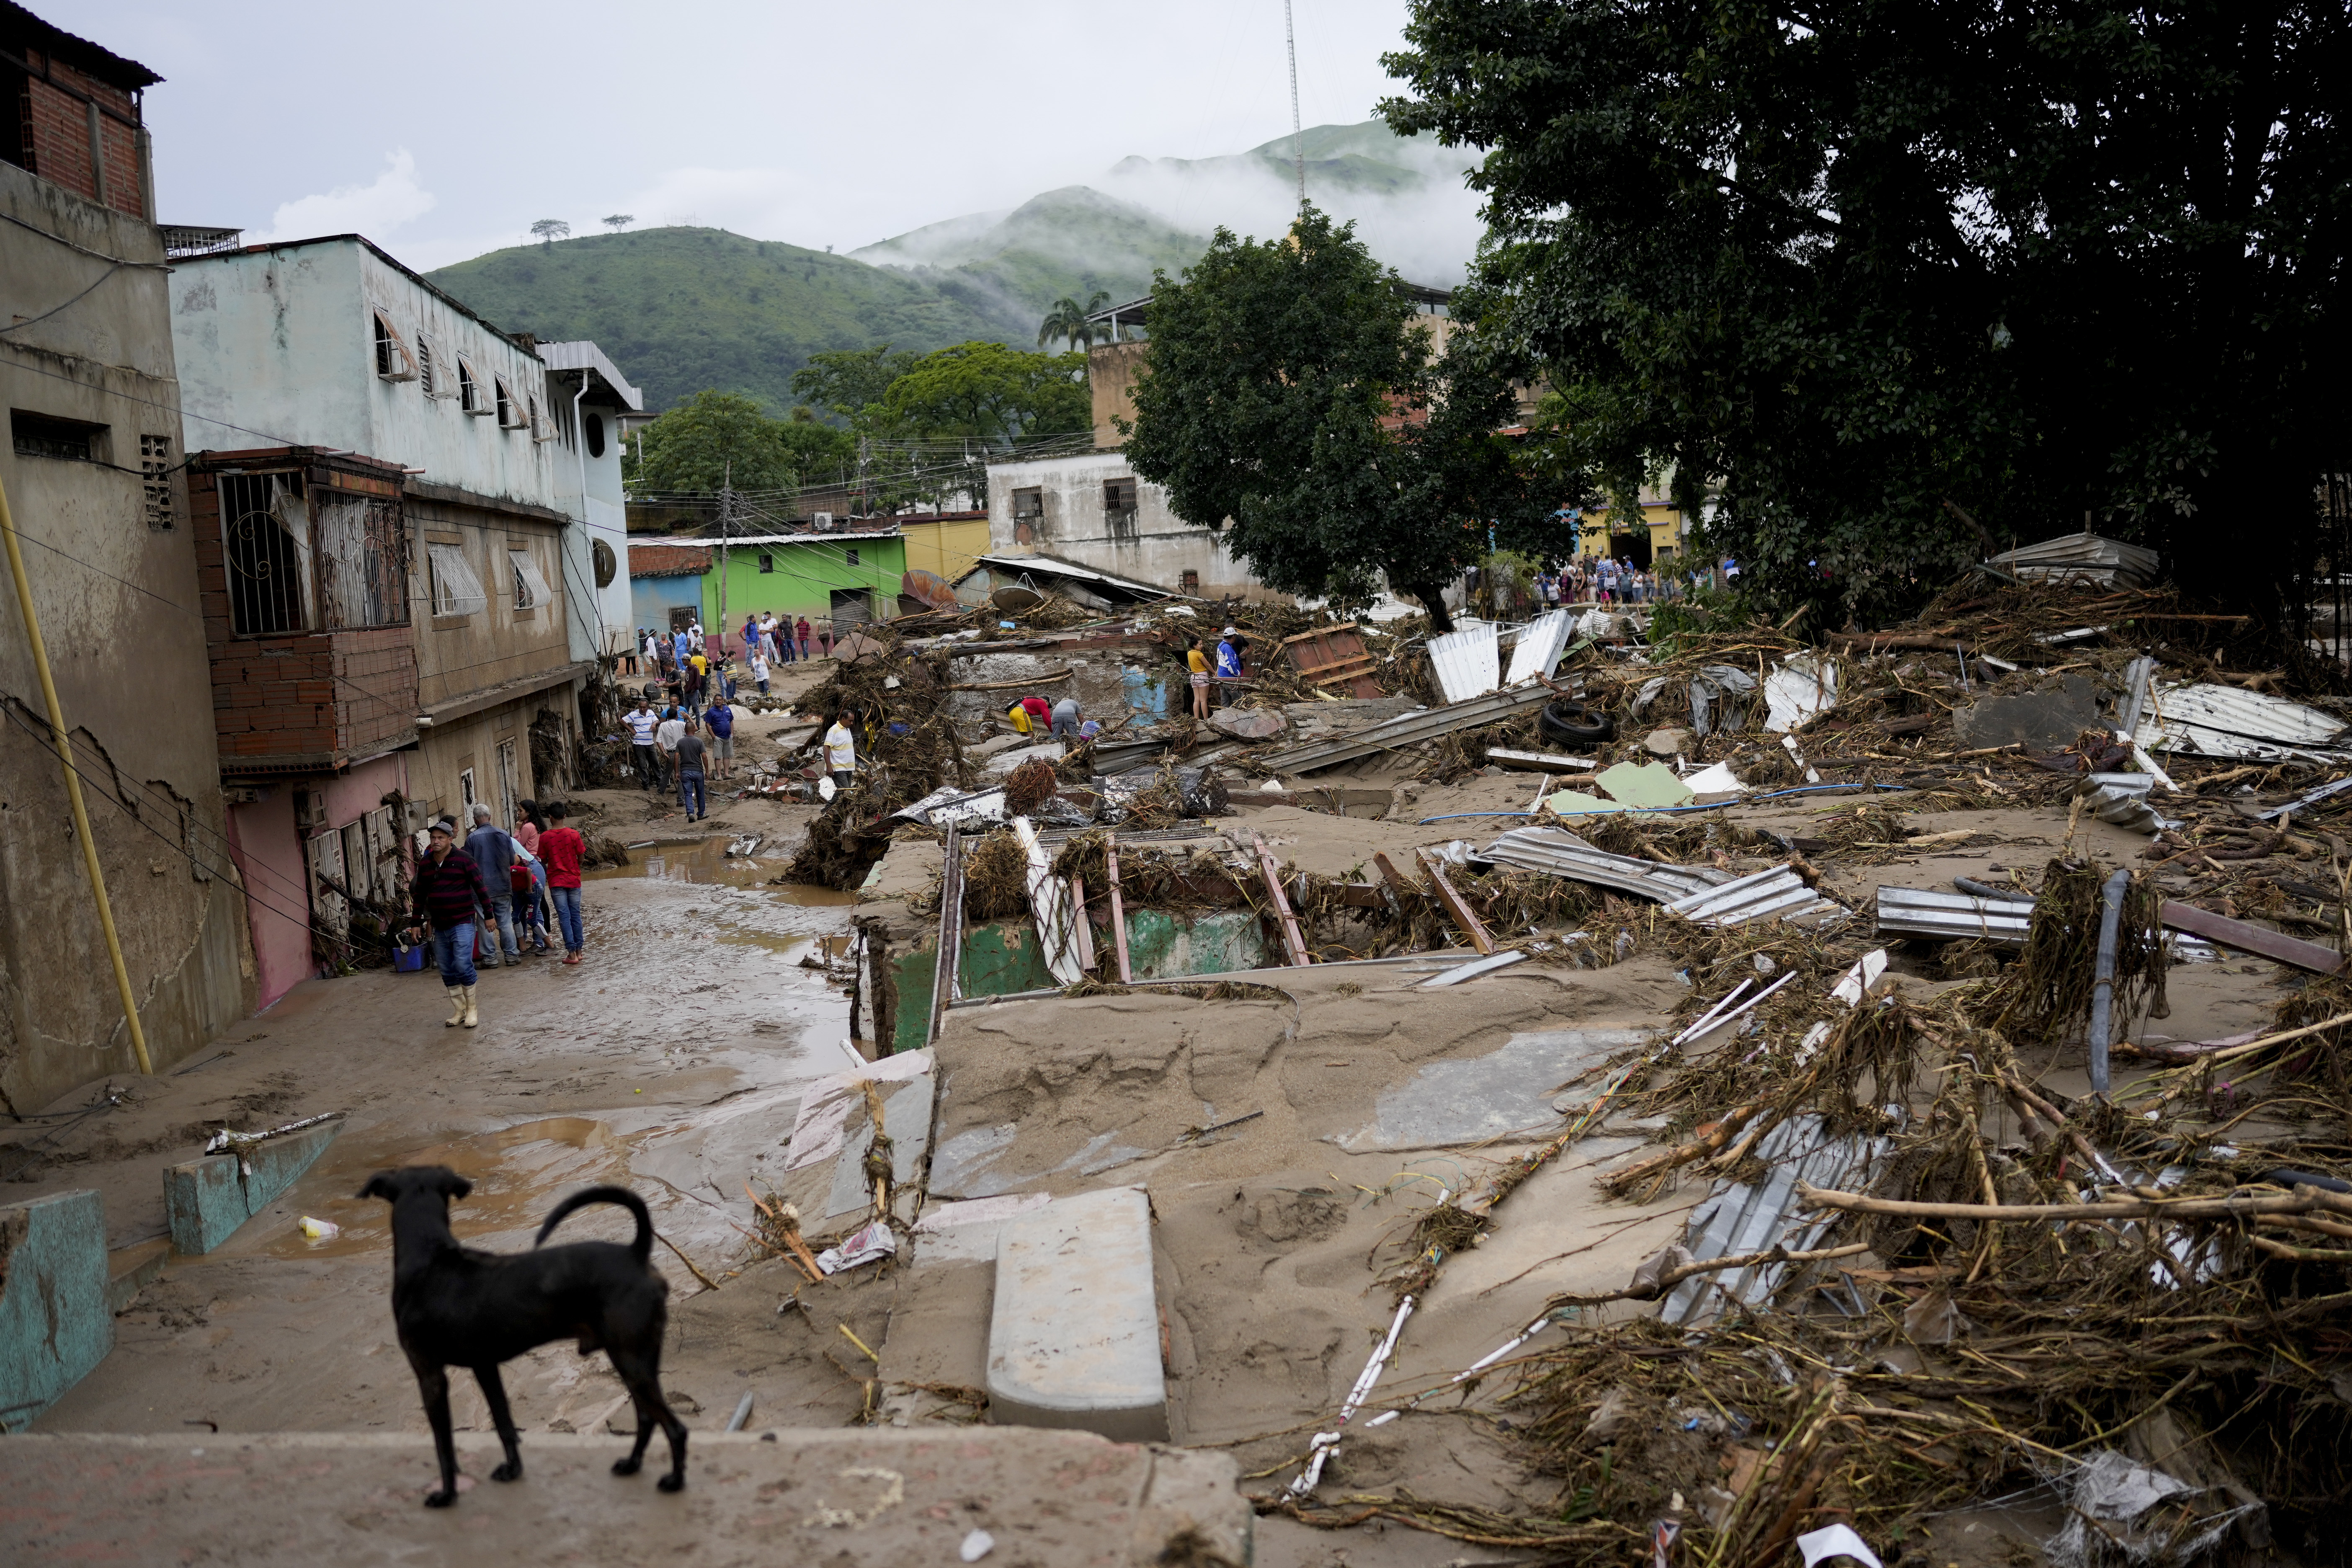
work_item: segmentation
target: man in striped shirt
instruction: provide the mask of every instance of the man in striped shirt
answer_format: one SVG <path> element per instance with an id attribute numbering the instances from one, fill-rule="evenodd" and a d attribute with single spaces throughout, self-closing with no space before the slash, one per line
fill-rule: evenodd
<path id="1" fill-rule="evenodd" d="M 475 991 L 478 979 L 473 959 L 478 910 L 489 907 L 490 900 L 478 868 L 471 857 L 457 850 L 454 826 L 444 820 L 435 822 L 428 830 L 428 852 L 418 860 L 412 881 L 413 914 L 410 941 L 418 941 L 420 929 L 430 931 L 436 963 L 455 1009 L 444 1026 L 477 1027 L 478 1022 Z"/>

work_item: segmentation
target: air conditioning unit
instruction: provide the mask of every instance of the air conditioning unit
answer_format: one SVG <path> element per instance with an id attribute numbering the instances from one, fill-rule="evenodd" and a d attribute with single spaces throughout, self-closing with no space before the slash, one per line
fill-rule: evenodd
<path id="1" fill-rule="evenodd" d="M 821 531 L 829 531 L 834 528 L 835 517 L 831 511 L 814 511 L 812 518 L 813 525 L 815 530 Z"/>
<path id="2" fill-rule="evenodd" d="M 298 832 L 307 833 L 326 827 L 327 806 L 324 792 L 298 788 L 294 793 L 293 805 Z"/>

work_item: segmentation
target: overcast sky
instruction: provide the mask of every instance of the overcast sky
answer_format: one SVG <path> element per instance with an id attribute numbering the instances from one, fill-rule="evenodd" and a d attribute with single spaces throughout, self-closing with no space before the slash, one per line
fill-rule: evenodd
<path id="1" fill-rule="evenodd" d="M 1288 132 L 1291 121 L 1281 0 L 1040 0 L 625 4 L 591 0 L 534 6 L 421 0 L 380 7 L 215 0 L 198 5 L 120 0 L 32 0 L 45 18 L 145 64 L 167 79 L 147 92 L 162 221 L 243 226 L 251 239 L 357 230 L 422 269 L 527 240 L 530 222 L 551 216 L 589 233 L 605 214 L 721 226 L 757 237 L 845 251 L 931 221 L 1013 205 L 1045 189 L 1093 181 L 1123 155 L 1202 157 L 1241 151 Z M 1392 86 L 1378 58 L 1400 43 L 1403 0 L 1296 0 L 1300 97 L 1306 124 L 1360 122 Z"/>

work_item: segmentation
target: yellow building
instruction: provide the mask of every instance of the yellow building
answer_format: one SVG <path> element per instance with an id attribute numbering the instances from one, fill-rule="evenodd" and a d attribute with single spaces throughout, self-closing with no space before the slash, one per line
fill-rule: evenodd
<path id="1" fill-rule="evenodd" d="M 990 551 L 990 530 L 987 511 L 980 510 L 930 515 L 908 515 L 894 519 L 905 540 L 907 569 L 930 572 L 950 585 L 971 571 L 979 556 Z"/>

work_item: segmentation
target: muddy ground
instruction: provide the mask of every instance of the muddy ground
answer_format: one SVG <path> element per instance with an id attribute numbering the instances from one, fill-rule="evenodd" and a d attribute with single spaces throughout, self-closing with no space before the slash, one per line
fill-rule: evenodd
<path id="1" fill-rule="evenodd" d="M 722 796 L 690 831 L 672 798 L 624 788 L 583 794 L 595 830 L 639 847 L 588 887 L 588 963 L 567 969 L 544 957 L 482 975 L 480 1029 L 448 1029 L 436 978 L 377 972 L 307 984 L 172 1074 L 85 1086 L 0 1146 L 8 1197 L 96 1186 L 122 1264 L 163 1245 L 160 1174 L 224 1118 L 250 1128 L 334 1110 L 350 1116 L 338 1142 L 279 1203 L 211 1256 L 173 1258 L 119 1320 L 116 1352 L 37 1424 L 50 1431 L 396 1430 L 426 1430 L 388 1312 L 387 1211 L 352 1194 L 383 1165 L 446 1163 L 477 1184 L 453 1217 L 469 1243 L 520 1249 L 561 1194 L 590 1181 L 625 1181 L 653 1205 L 674 1301 L 664 1379 L 692 1426 L 719 1426 L 749 1391 L 754 1427 L 968 1418 L 983 1371 L 990 1268 L 946 1245 L 811 1284 L 749 1243 L 751 1184 L 779 1165 L 803 1085 L 851 1065 L 841 953 L 856 895 L 777 885 L 808 808 Z M 1139 993 L 1008 1004 L 950 1013 L 937 1049 L 940 1082 L 929 1181 L 933 1202 L 1134 1184 L 1150 1194 L 1171 1313 L 1166 1354 L 1177 1440 L 1234 1448 L 1260 1493 L 1288 1479 L 1390 1320 L 1412 1220 L 1557 1131 L 1559 1099 L 1586 1069 L 1681 1005 L 1690 983 L 1662 958 L 1642 954 L 1599 971 L 1527 965 L 1434 992 L 1405 967 L 1311 971 L 1234 1000 Z M 1654 1129 L 1611 1122 L 1514 1194 L 1500 1222 L 1426 1289 L 1383 1390 L 1423 1388 L 1496 1347 L 1563 1291 L 1607 1291 L 1675 1236 L 1706 1185 L 1675 1183 L 1640 1206 L 1605 1199 L 1595 1183 Z M 1393 757 L 1350 773 L 1394 789 L 1384 820 L 1255 803 L 1220 826 L 1312 872 L 1363 878 L 1375 855 L 1501 832 L 1536 793 L 1529 774 L 1476 775 L 1452 788 L 1412 784 Z M 1556 1507 L 1556 1484 L 1523 1469 L 1496 1419 L 1451 1394 L 1348 1439 L 1325 1495 L 1375 1489 L 1525 1514 Z M 1825 869 L 1830 890 L 1863 910 L 1881 881 L 1926 888 L 2044 862 L 2067 833 L 2063 808 L 1924 814 L 1917 831 L 1958 835 L 1937 853 Z M 509 1366 L 506 1384 L 526 1431 L 607 1430 L 622 1398 L 603 1361 L 556 1344 Z M 2276 966 L 2234 956 L 2172 972 L 2171 1013 L 2141 1037 L 2213 1038 L 2259 1023 L 2281 994 Z M 1334 1536 L 1265 1519 L 1260 1562 L 1369 1566 L 1454 1559 L 1456 1545 L 1377 1523 Z M 1548 1065 L 1470 1087 L 1498 1120 L 1475 1131 L 1426 1125 L 1414 1089 L 1521 1051 Z M 1937 1561 L 1990 1563 L 2047 1525 L 1993 1514 L 1954 1521 Z M 866 905 L 918 895 L 939 864 L 937 846 L 910 838 L 887 858 Z M 1817 832 L 1851 799 L 1729 811 L 1727 820 Z M 2074 844 L 2119 864 L 2147 841 L 2094 820 Z M 794 724 L 782 713 L 745 721 L 740 762 L 769 754 Z M 604 1209 L 569 1222 L 575 1237 L 625 1235 L 625 1217 Z M 2083 1088 L 2078 1064 L 2063 1050 L 2036 1064 L 2063 1092 Z M 1933 967 L 1898 955 L 1895 984 L 1933 993 Z M 728 860 L 720 847 L 749 831 L 767 837 L 755 861 Z M 486 1426 L 478 1394 L 459 1382 L 457 1425 Z M 305 1239 L 304 1215 L 341 1226 L 332 1239 Z"/>

